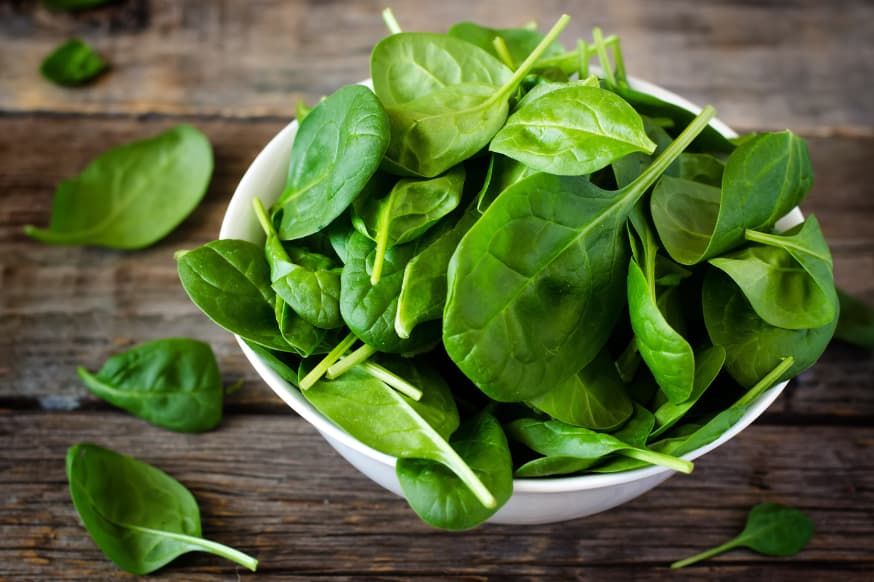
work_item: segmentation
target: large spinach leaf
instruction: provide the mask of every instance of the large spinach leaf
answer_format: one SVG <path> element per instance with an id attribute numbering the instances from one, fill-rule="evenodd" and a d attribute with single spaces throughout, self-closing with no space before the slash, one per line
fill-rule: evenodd
<path id="1" fill-rule="evenodd" d="M 92 374 L 81 366 L 77 370 L 79 377 L 93 393 L 104 400 L 156 425 L 173 430 L 185 432 L 203 432 L 216 426 L 222 420 L 223 387 L 217 363 L 212 350 L 208 344 L 188 338 L 169 338 L 144 343 L 109 358 L 97 374 Z"/>
<path id="2" fill-rule="evenodd" d="M 223 557 L 254 571 L 259 563 L 256 559 L 230 547 L 202 538 L 199 507 L 191 492 L 179 482 L 159 469 L 135 459 L 89 443 L 78 443 L 69 449 L 66 458 L 66 472 L 73 503 L 86 529 L 103 553 L 119 567 L 132 574 L 145 575 L 160 568 L 180 555 L 193 551 L 202 551 Z"/>
<path id="3" fill-rule="evenodd" d="M 341 214 L 353 201 L 377 169 L 389 143 L 389 128 L 385 112 L 380 102 L 369 88 L 359 85 L 350 85 L 340 89 L 318 104 L 301 122 L 293 144 L 287 185 L 273 207 L 273 219 L 282 240 L 298 239 L 321 230 Z"/>
<path id="4" fill-rule="evenodd" d="M 120 249 L 136 249 L 149 246 L 167 235 L 196 208 L 206 191 L 213 169 L 212 149 L 206 136 L 192 126 L 178 125 L 154 137 L 108 150 L 92 161 L 78 177 L 60 183 L 55 193 L 49 229 L 25 226 L 26 234 L 39 241 L 52 244 L 81 245 L 94 245 Z"/>

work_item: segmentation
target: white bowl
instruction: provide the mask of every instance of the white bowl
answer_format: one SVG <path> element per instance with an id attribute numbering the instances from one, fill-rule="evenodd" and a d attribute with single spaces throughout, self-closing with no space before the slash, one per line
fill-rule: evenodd
<path id="1" fill-rule="evenodd" d="M 515 479 L 512 497 L 488 522 L 506 524 L 532 524 L 557 522 L 591 515 L 622 504 L 650 490 L 673 475 L 673 471 L 658 465 L 620 473 L 533 479 Z M 252 209 L 252 200 L 258 196 L 268 208 L 278 197 L 285 184 L 292 146 L 298 127 L 297 121 L 293 121 L 274 137 L 258 155 L 241 180 L 231 200 L 220 231 L 220 238 L 241 239 L 263 244 L 264 236 Z M 370 448 L 343 431 L 319 412 L 300 394 L 299 390 L 282 379 L 237 336 L 240 347 L 257 372 L 278 396 L 319 431 L 332 447 L 361 472 L 380 485 L 398 495 L 403 496 L 395 472 L 395 458 Z M 718 447 L 732 438 L 754 421 L 780 394 L 788 382 L 782 382 L 772 387 L 757 398 L 743 417 L 717 440 L 683 456 L 686 460 L 692 460 Z M 701 108 L 660 87 L 640 80 L 630 79 L 633 87 L 697 113 Z M 804 220 L 797 208 L 779 222 L 777 228 L 787 228 Z M 727 137 L 736 137 L 736 133 L 722 122 L 713 119 L 711 126 Z"/>

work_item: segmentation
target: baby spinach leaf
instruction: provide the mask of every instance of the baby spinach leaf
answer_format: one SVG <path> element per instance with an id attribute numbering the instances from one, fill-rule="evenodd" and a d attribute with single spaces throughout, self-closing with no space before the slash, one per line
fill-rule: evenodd
<path id="1" fill-rule="evenodd" d="M 301 122 L 293 144 L 287 185 L 271 211 L 281 240 L 298 239 L 321 230 L 341 214 L 353 201 L 377 169 L 389 142 L 389 130 L 387 118 L 380 102 L 369 88 L 359 85 L 351 85 L 341 88 L 316 106 Z"/>
<path id="2" fill-rule="evenodd" d="M 78 443 L 69 449 L 66 458 L 66 471 L 73 503 L 87 531 L 104 554 L 120 568 L 132 574 L 145 575 L 162 567 L 180 555 L 193 551 L 202 551 L 223 557 L 254 571 L 259 563 L 256 559 L 230 547 L 202 538 L 200 513 L 196 500 L 186 487 L 159 469 L 140 461 L 90 443 Z"/>
<path id="3" fill-rule="evenodd" d="M 416 242 L 390 248 L 386 252 L 382 275 L 376 286 L 370 282 L 375 251 L 375 247 L 371 240 L 355 231 L 349 238 L 347 263 L 342 272 L 340 306 L 342 317 L 351 331 L 364 342 L 381 352 L 396 353 L 411 352 L 439 338 L 439 321 L 420 326 L 411 333 L 409 338 L 402 338 L 396 333 L 394 323 L 396 318 L 404 271 L 408 262 L 416 255 L 418 248 Z"/>
<path id="4" fill-rule="evenodd" d="M 447 291 L 447 270 L 452 255 L 461 239 L 480 216 L 473 202 L 454 226 L 435 239 L 406 264 L 404 272 L 394 325 L 397 335 L 402 338 L 408 338 L 416 326 L 424 322 L 440 319 L 445 304 Z"/>
<path id="5" fill-rule="evenodd" d="M 589 174 L 632 152 L 639 151 L 652 153 L 656 146 L 647 136 L 640 116 L 623 100 L 607 90 L 583 85 L 572 85 L 548 93 L 524 104 L 507 119 L 506 123 L 492 140 L 489 147 L 491 151 L 503 154 L 537 170 L 559 175 L 580 175 Z"/>
<path id="6" fill-rule="evenodd" d="M 534 27 L 528 28 L 494 29 L 471 22 L 461 22 L 453 25 L 446 33 L 450 36 L 459 38 L 477 46 L 497 58 L 498 54 L 493 43 L 495 38 L 500 37 L 506 45 L 510 56 L 514 63 L 522 63 L 544 38 L 543 34 L 537 31 Z M 564 54 L 564 47 L 556 41 L 549 45 L 543 53 L 542 58 L 546 58 Z"/>
<path id="7" fill-rule="evenodd" d="M 506 437 L 498 421 L 485 411 L 465 421 L 449 441 L 451 446 L 495 497 L 496 503 L 494 507 L 486 508 L 459 477 L 442 463 L 424 459 L 402 458 L 398 460 L 396 470 L 401 487 L 408 502 L 415 512 L 427 523 L 433 526 L 449 530 L 462 530 L 476 527 L 494 514 L 511 496 L 513 488 L 512 462 Z"/>
<path id="8" fill-rule="evenodd" d="M 106 63 L 92 47 L 80 39 L 74 38 L 63 43 L 44 59 L 40 68 L 41 74 L 47 79 L 61 86 L 75 86 L 83 84 L 93 79 L 106 69 Z"/>
<path id="9" fill-rule="evenodd" d="M 270 285 L 270 273 L 261 248 L 247 241 L 226 239 L 209 242 L 194 250 L 177 253 L 178 273 L 184 289 L 194 303 L 217 325 L 252 342 L 280 351 L 293 351 L 292 347 L 283 339 L 275 315 L 275 294 Z"/>
<path id="10" fill-rule="evenodd" d="M 613 436 L 630 445 L 638 447 L 645 447 L 648 439 L 653 430 L 655 423 L 655 417 L 647 408 L 635 402 L 633 405 L 633 413 L 629 419 L 622 425 L 621 429 L 612 432 Z"/>
<path id="11" fill-rule="evenodd" d="M 199 130 L 187 125 L 178 125 L 154 137 L 108 150 L 93 160 L 78 177 L 60 183 L 55 193 L 49 229 L 25 226 L 25 233 L 32 238 L 49 244 L 94 245 L 120 249 L 136 249 L 149 246 L 167 235 L 195 209 L 205 193 L 213 168 L 213 155 L 209 141 Z"/>
<path id="12" fill-rule="evenodd" d="M 222 420 L 223 387 L 216 359 L 209 344 L 186 338 L 169 338 L 144 343 L 109 358 L 98 373 L 92 374 L 83 367 L 77 369 L 78 376 L 94 394 L 106 401 L 158 426 L 182 432 L 203 432 L 213 428 Z"/>
<path id="13" fill-rule="evenodd" d="M 656 146 L 655 150 L 649 154 L 639 151 L 630 153 L 615 160 L 612 164 L 612 168 L 617 186 L 621 188 L 629 184 L 640 175 L 651 162 L 654 156 L 661 153 L 673 140 L 664 129 L 653 120 L 645 116 L 641 116 L 646 135 Z M 684 153 L 665 171 L 669 176 L 683 158 L 689 154 Z"/>
<path id="14" fill-rule="evenodd" d="M 613 362 L 608 353 L 602 350 L 592 361 L 576 374 L 542 394 L 528 401 L 529 405 L 565 423 L 594 430 L 609 431 L 622 425 L 634 412 L 633 403 L 627 394 Z"/>
<path id="15" fill-rule="evenodd" d="M 398 181 L 387 195 L 380 197 L 373 196 L 359 197 L 354 206 L 353 224 L 358 219 L 363 225 L 363 232 L 377 242 L 371 279 L 375 286 L 381 275 L 383 260 L 387 249 L 416 239 L 459 205 L 465 181 L 465 170 L 463 165 L 458 165 L 441 176 L 426 180 L 406 178 Z"/>
<path id="16" fill-rule="evenodd" d="M 554 420 L 545 421 L 532 419 L 519 419 L 509 423 L 506 427 L 508 435 L 537 452 L 547 456 L 570 457 L 591 460 L 596 460 L 611 454 L 616 454 L 646 461 L 688 474 L 692 471 L 693 466 L 691 462 L 640 447 L 634 447 L 611 435 L 573 426 Z"/>
<path id="17" fill-rule="evenodd" d="M 729 541 L 716 547 L 691 557 L 672 563 L 671 568 L 676 569 L 691 565 L 737 547 L 746 547 L 758 553 L 770 556 L 792 556 L 804 549 L 814 532 L 814 524 L 810 517 L 798 509 L 774 503 L 762 503 L 753 507 L 748 516 L 744 530 L 736 537 Z"/>
<path id="18" fill-rule="evenodd" d="M 316 327 L 306 321 L 281 297 L 275 297 L 275 317 L 281 335 L 292 351 L 303 357 L 307 357 L 319 352 L 327 337 L 327 331 Z"/>
<path id="19" fill-rule="evenodd" d="M 783 359 L 789 356 L 794 357 L 795 363 L 779 380 L 784 380 L 795 376 L 815 363 L 828 345 L 837 324 L 837 318 L 823 326 L 809 329 L 791 330 L 769 325 L 758 316 L 740 290 L 724 273 L 712 268 L 705 277 L 702 292 L 704 321 L 710 338 L 714 345 L 725 347 L 726 353 L 726 370 L 740 385 L 747 387 L 752 386 Z"/>
<path id="20" fill-rule="evenodd" d="M 874 349 L 874 310 L 857 298 L 838 288 L 837 292 L 840 306 L 840 315 L 834 337 L 840 340 L 861 348 Z"/>
<path id="21" fill-rule="evenodd" d="M 799 329 L 819 327 L 830 323 L 836 316 L 838 299 L 834 287 L 831 254 L 815 217 L 811 216 L 803 223 L 782 234 L 771 234 L 749 231 L 746 237 L 757 244 L 708 261 L 731 277 L 747 298 L 758 315 L 768 324 L 788 329 Z"/>
<path id="22" fill-rule="evenodd" d="M 523 464 L 514 471 L 514 476 L 520 478 L 530 478 L 556 476 L 578 473 L 587 469 L 598 462 L 600 458 L 591 459 L 562 456 L 543 456 L 531 460 Z"/>
<path id="23" fill-rule="evenodd" d="M 448 435 L 441 435 L 417 410 L 428 403 L 429 393 L 426 386 L 421 387 L 424 396 L 417 402 L 404 396 L 358 368 L 353 368 L 341 376 L 333 380 L 322 379 L 302 393 L 318 410 L 359 441 L 381 452 L 401 458 L 426 459 L 441 463 L 451 470 L 474 494 L 481 504 L 488 508 L 497 507 L 497 500 L 471 468 L 447 442 Z"/>
<path id="24" fill-rule="evenodd" d="M 509 100 L 536 61 L 567 24 L 570 17 L 564 15 L 515 73 L 501 84 L 489 83 L 479 79 L 472 81 L 466 79 L 450 85 L 436 86 L 439 76 L 435 74 L 435 81 L 423 84 L 427 89 L 407 90 L 410 80 L 399 83 L 394 76 L 387 78 L 404 87 L 403 91 L 395 89 L 376 92 L 385 103 L 391 129 L 391 142 L 386 156 L 395 167 L 399 167 L 414 175 L 434 177 L 470 157 L 488 144 L 506 120 L 509 109 Z M 420 37 L 411 43 L 435 55 L 441 54 L 442 45 L 431 37 Z M 466 54 L 482 53 L 480 57 L 495 58 L 465 42 L 446 36 L 443 43 L 450 40 L 463 46 Z M 377 73 L 371 59 L 375 88 L 377 75 L 385 77 L 385 72 Z M 392 35 L 379 43 L 389 43 L 400 35 Z M 459 66 L 458 62 L 452 61 L 450 68 Z M 378 44 L 374 52 L 381 48 Z"/>
<path id="25" fill-rule="evenodd" d="M 710 107 L 629 186 L 614 192 L 601 189 L 583 177 L 563 177 L 537 173 L 505 190 L 466 234 L 456 250 L 449 268 L 449 291 L 444 315 L 443 336 L 445 348 L 457 366 L 488 396 L 502 402 L 530 400 L 572 375 L 596 356 L 608 338 L 623 306 L 627 256 L 623 230 L 627 217 L 638 200 L 714 114 Z"/>
<path id="26" fill-rule="evenodd" d="M 517 182 L 537 172 L 528 166 L 505 156 L 498 154 L 492 154 L 490 161 L 490 172 L 486 183 L 477 198 L 477 207 L 480 213 L 484 213 L 488 207 L 502 192 Z"/>
<path id="27" fill-rule="evenodd" d="M 653 190 L 650 204 L 654 222 L 663 245 L 674 260 L 686 265 L 690 265 L 720 254 L 743 243 L 745 229 L 767 230 L 806 196 L 812 184 L 812 172 L 806 144 L 802 139 L 788 132 L 762 134 L 740 145 L 728 158 L 722 178 L 721 189 L 698 182 L 664 176 Z"/>

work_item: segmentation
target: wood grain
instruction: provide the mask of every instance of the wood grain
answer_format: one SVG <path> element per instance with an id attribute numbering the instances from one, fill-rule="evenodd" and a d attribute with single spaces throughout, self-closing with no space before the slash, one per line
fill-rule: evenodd
<path id="1" fill-rule="evenodd" d="M 6 577 L 28 576 L 36 568 L 50 579 L 73 579 L 87 571 L 94 579 L 112 576 L 116 569 L 103 559 L 78 522 L 66 491 L 63 460 L 67 447 L 78 440 L 96 442 L 155 464 L 189 486 L 201 504 L 205 535 L 258 556 L 265 574 L 302 576 L 471 577 L 509 573 L 524 577 L 621 577 L 631 573 L 645 580 L 665 576 L 668 563 L 731 537 L 742 527 L 748 507 L 762 501 L 790 503 L 810 513 L 818 531 L 807 549 L 789 562 L 766 558 L 741 550 L 720 557 L 688 574 L 764 578 L 769 564 L 786 564 L 785 579 L 811 569 L 817 580 L 842 575 L 849 578 L 874 565 L 874 430 L 870 427 L 751 427 L 734 440 L 700 460 L 692 476 L 677 476 L 639 499 L 603 514 L 560 524 L 521 527 L 488 525 L 472 531 L 455 534 L 436 531 L 419 522 L 403 500 L 377 487 L 339 458 L 303 420 L 292 416 L 233 415 L 216 431 L 198 436 L 171 434 L 127 418 L 87 412 L 56 414 L 18 412 L 0 415 L 0 433 L 7 444 L 0 465 L 0 555 Z M 178 561 L 164 573 L 166 577 L 192 579 L 193 574 L 234 575 L 235 567 L 210 556 L 195 554 Z"/>
<path id="2" fill-rule="evenodd" d="M 50 12 L 35 2 L 0 2 L 0 112 L 46 111 L 51 112 L 204 114 L 234 117 L 289 116 L 298 96 L 312 101 L 342 85 L 368 76 L 369 49 L 387 33 L 379 15 L 385 3 L 372 0 L 350 3 L 313 0 L 228 2 L 221 0 L 121 0 L 105 8 L 72 14 Z M 465 0 L 409 0 L 395 5 L 395 13 L 405 29 L 441 31 L 462 18 L 514 27 L 535 19 L 547 27 L 564 11 L 575 17 L 563 36 L 569 46 L 597 25 L 621 36 L 631 74 L 654 81 L 698 103 L 713 103 L 726 121 L 739 127 L 870 134 L 874 129 L 874 105 L 869 97 L 874 68 L 874 9 L 868 0 L 729 2 L 619 0 L 612 2 L 556 0 L 541 2 L 506 0 L 498 4 Z M 73 34 L 85 38 L 107 57 L 113 68 L 93 86 L 77 90 L 55 88 L 37 75 L 39 63 L 52 47 Z"/>

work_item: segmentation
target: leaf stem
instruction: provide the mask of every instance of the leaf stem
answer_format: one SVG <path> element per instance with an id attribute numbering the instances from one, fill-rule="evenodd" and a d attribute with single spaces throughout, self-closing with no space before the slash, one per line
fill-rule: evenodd
<path id="1" fill-rule="evenodd" d="M 595 27 L 593 30 L 593 40 L 601 67 L 608 83 L 612 87 L 616 87 L 616 79 L 606 51 L 606 47 L 600 27 Z"/>
<path id="2" fill-rule="evenodd" d="M 391 34 L 397 34 L 402 32 L 401 28 L 391 9 L 387 7 L 383 10 L 382 15 L 384 22 Z"/>
<path id="3" fill-rule="evenodd" d="M 265 208 L 262 202 L 259 198 L 253 198 L 252 203 L 254 211 L 260 225 L 268 237 L 275 233 L 274 228 L 268 216 Z"/>
<path id="4" fill-rule="evenodd" d="M 504 95 L 511 93 L 515 89 L 534 66 L 539 58 L 558 37 L 570 21 L 571 17 L 564 13 L 536 47 L 520 65 L 511 78 L 495 95 L 493 99 L 499 99 Z"/>
<path id="5" fill-rule="evenodd" d="M 615 76 L 618 83 L 624 87 L 628 87 L 627 76 L 624 62 L 624 58 L 621 47 L 621 42 L 619 37 L 615 37 L 615 41 L 613 44 L 613 51 L 615 70 Z"/>
<path id="6" fill-rule="evenodd" d="M 329 379 L 335 379 L 343 374 L 353 367 L 364 362 L 369 358 L 376 353 L 377 350 L 368 344 L 365 344 L 347 356 L 333 364 L 327 369 L 326 374 Z"/>
<path id="7" fill-rule="evenodd" d="M 761 395 L 765 391 L 771 387 L 794 365 L 795 361 L 794 357 L 790 356 L 783 359 L 772 371 L 767 374 L 746 393 L 732 405 L 732 408 L 746 406 Z"/>
<path id="8" fill-rule="evenodd" d="M 497 36 L 493 39 L 492 43 L 498 56 L 502 61 L 511 71 L 517 69 L 507 46 L 506 42 L 502 36 Z"/>
<path id="9" fill-rule="evenodd" d="M 374 286 L 378 284 L 380 279 L 384 263 L 388 240 L 388 225 L 382 225 L 376 236 L 376 246 L 370 281 L 371 285 Z"/>
<path id="10" fill-rule="evenodd" d="M 589 72 L 589 56 L 588 45 L 585 40 L 579 38 L 577 46 L 577 51 L 579 55 L 579 76 L 580 80 L 587 79 Z"/>
<path id="11" fill-rule="evenodd" d="M 685 474 L 689 474 L 693 471 L 694 465 L 692 462 L 676 457 L 645 449 L 631 448 L 617 451 L 620 455 L 666 467 Z"/>
<path id="12" fill-rule="evenodd" d="M 720 545 L 690 557 L 675 562 L 670 565 L 671 569 L 678 569 L 706 559 L 731 549 L 737 546 L 737 540 L 733 539 Z"/>
<path id="13" fill-rule="evenodd" d="M 312 387 L 341 356 L 354 344 L 357 339 L 352 332 L 342 340 L 300 381 L 299 386 L 301 390 L 307 390 Z"/>
<path id="14" fill-rule="evenodd" d="M 370 375 L 382 381 L 399 392 L 416 401 L 420 401 L 424 393 L 417 387 L 411 384 L 406 380 L 382 366 L 372 362 L 365 361 L 360 367 Z"/>
<path id="15" fill-rule="evenodd" d="M 128 524 L 121 524 L 125 528 L 160 537 L 168 538 L 194 546 L 206 552 L 223 557 L 231 561 L 241 565 L 252 571 L 256 571 L 258 563 L 257 559 L 231 547 L 206 539 L 164 530 L 160 530 Z"/>

